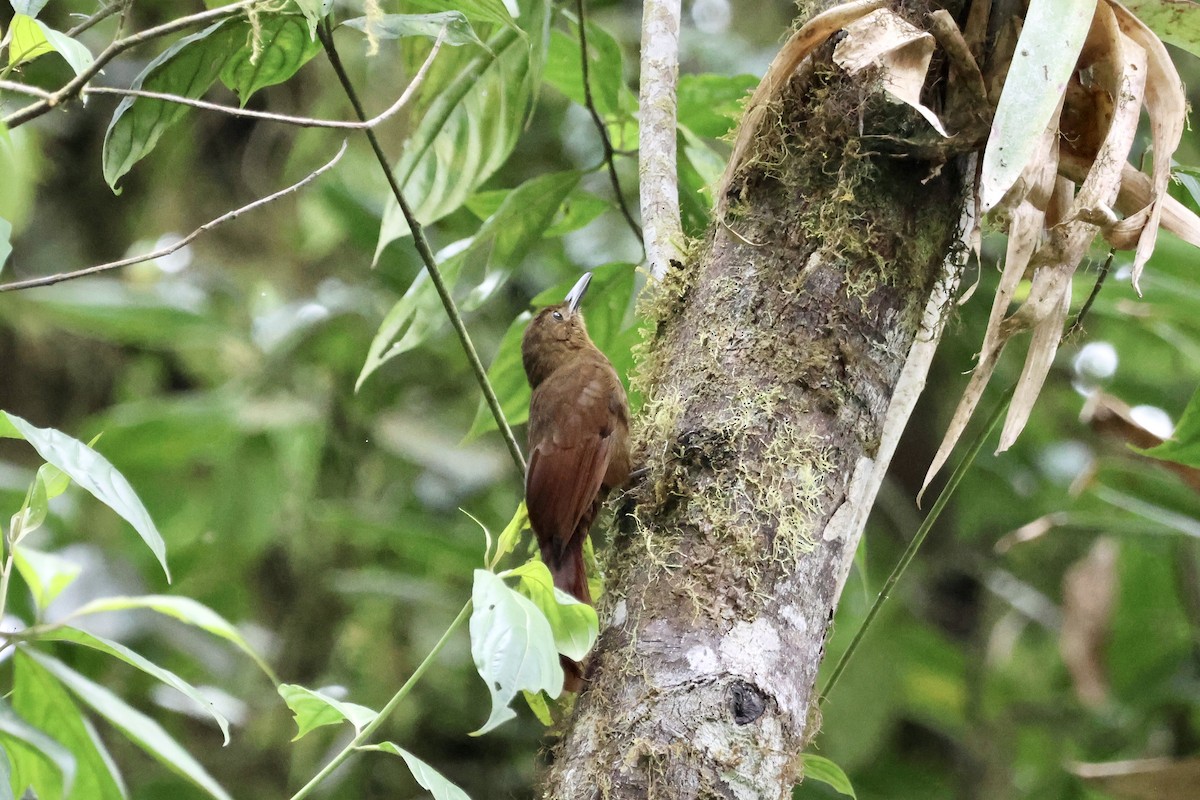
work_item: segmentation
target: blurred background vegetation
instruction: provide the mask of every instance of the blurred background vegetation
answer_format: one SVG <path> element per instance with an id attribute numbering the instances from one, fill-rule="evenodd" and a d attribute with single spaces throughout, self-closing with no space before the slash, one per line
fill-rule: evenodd
<path id="1" fill-rule="evenodd" d="M 355 393 L 354 382 L 383 315 L 419 271 L 410 239 L 394 242 L 371 269 L 386 187 L 365 141 L 354 135 L 345 160 L 313 186 L 206 235 L 173 256 L 98 277 L 0 297 L 0 408 L 96 444 L 133 484 L 167 539 L 175 583 L 167 587 L 151 557 L 119 519 L 77 489 L 60 498 L 39 544 L 86 566 L 51 617 L 98 595 L 165 591 L 197 598 L 241 626 L 286 682 L 344 689 L 349 699 L 378 709 L 423 658 L 465 600 L 484 540 L 467 510 L 495 532 L 520 500 L 521 481 L 495 432 L 464 440 L 479 407 L 479 393 L 456 341 L 443 335 L 386 364 Z M 1135 296 L 1120 254 L 1081 335 L 1064 347 L 1029 427 L 1010 453 L 980 459 L 826 706 L 814 750 L 847 769 L 861 798 L 1062 798 L 1107 796 L 1072 775 L 1072 763 L 1195 754 L 1200 740 L 1200 526 L 1194 489 L 1080 418 L 1087 394 L 1101 389 L 1132 407 L 1151 428 L 1176 420 L 1200 380 L 1200 285 L 1196 253 L 1165 234 Z M 343 134 L 191 112 L 112 195 L 100 174 L 101 143 L 114 103 L 99 96 L 14 130 L 0 170 L 0 215 L 14 222 L 14 252 L 3 279 L 53 273 L 142 252 L 304 175 L 332 156 Z M 329 728 L 292 745 L 291 717 L 267 680 L 232 649 L 148 618 L 123 616 L 104 630 L 213 693 L 236 727 L 225 748 L 212 724 L 170 711 L 174 700 L 126 665 L 70 650 L 61 656 L 159 720 L 237 797 L 281 797 L 304 781 L 349 735 Z M 836 659 L 922 516 L 913 500 L 982 336 L 1002 242 L 987 240 L 977 296 L 956 310 L 928 384 L 877 504 L 836 620 L 827 665 Z M 487 691 L 474 674 L 464 633 L 386 727 L 386 738 L 412 749 L 477 798 L 531 798 L 544 731 L 529 713 L 481 740 L 466 736 L 487 717 Z M 486 363 L 532 296 L 599 264 L 640 261 L 640 248 L 612 205 L 583 229 L 541 242 L 467 323 Z M 794 7 L 785 2 L 696 0 L 684 3 L 683 71 L 726 88 L 751 86 L 788 32 Z M 552 62 L 537 108 L 511 159 L 483 188 L 500 190 L 554 170 L 595 168 L 602 154 L 593 124 L 570 88 L 570 61 Z M 342 29 L 336 38 L 370 110 L 388 106 L 412 73 L 415 55 L 388 41 L 369 59 L 359 32 Z M 350 118 L 329 66 L 318 56 L 291 81 L 256 94 L 249 107 L 331 118 Z M 697 103 L 681 112 L 706 141 L 690 151 L 686 221 L 698 233 L 707 201 L 697 190 L 720 163 L 722 134 L 737 103 Z M 407 797 L 421 794 L 400 761 L 371 756 L 354 761 L 325 786 L 325 797 Z M 200 795 L 117 737 L 105 737 L 139 799 Z M 590 16 L 625 48 L 624 82 L 634 88 L 640 2 L 592 2 Z M 28 447 L 0 441 L 0 517 L 18 509 L 37 463 Z M 472 233 L 480 222 L 468 207 L 430 229 L 435 249 Z M 109 65 L 103 82 L 125 86 L 162 46 L 133 51 Z M 179 2 L 137 0 L 130 25 L 137 30 L 182 14 Z M 53 87 L 70 76 L 64 63 L 42 58 L 28 67 L 24 80 Z M 61 30 L 94 3 L 50 3 L 42 17 Z M 1069 670 L 1061 644 L 1082 628 L 1093 648 Z M 379 132 L 394 158 L 412 121 L 402 115 Z M 583 189 L 612 201 L 607 174 L 590 171 Z M 623 185 L 635 199 L 636 162 L 618 159 Z M 1196 135 L 1187 132 L 1179 162 L 1199 164 Z M 1200 81 L 1194 59 L 1176 52 L 1185 81 Z M 1016 379 L 1016 358 L 1002 363 L 995 386 Z M 101 25 L 84 38 L 96 52 L 112 32 Z M 815 782 L 796 791 L 803 798 L 835 796 Z M 1076 308 L 1091 289 L 1086 276 L 1076 284 Z M 553 27 L 568 34 L 565 4 Z M 1088 602 L 1111 595 L 1110 613 Z M 1186 184 L 1176 195 L 1196 208 Z M 1064 588 L 1078 574 L 1083 593 Z"/>

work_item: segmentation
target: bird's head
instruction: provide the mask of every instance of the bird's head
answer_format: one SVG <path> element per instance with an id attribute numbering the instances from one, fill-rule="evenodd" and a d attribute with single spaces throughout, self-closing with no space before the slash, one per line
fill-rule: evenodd
<path id="1" fill-rule="evenodd" d="M 570 361 L 581 352 L 594 347 L 587 332 L 580 304 L 591 280 L 591 273 L 585 273 L 569 292 L 563 302 L 541 309 L 530 322 L 525 331 L 522 342 L 522 355 L 524 367 L 531 386 L 535 387 L 557 369 Z"/>

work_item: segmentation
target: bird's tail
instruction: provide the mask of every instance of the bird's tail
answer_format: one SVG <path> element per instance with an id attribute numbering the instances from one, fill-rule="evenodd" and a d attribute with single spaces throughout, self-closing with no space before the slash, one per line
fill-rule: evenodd
<path id="1" fill-rule="evenodd" d="M 569 594 L 584 603 L 592 605 L 583 558 L 582 547 L 567 549 L 560 559 L 550 561 L 549 566 L 555 587 Z M 564 690 L 578 693 L 583 683 L 583 665 L 563 655 L 560 655 L 560 663 L 564 672 Z"/>

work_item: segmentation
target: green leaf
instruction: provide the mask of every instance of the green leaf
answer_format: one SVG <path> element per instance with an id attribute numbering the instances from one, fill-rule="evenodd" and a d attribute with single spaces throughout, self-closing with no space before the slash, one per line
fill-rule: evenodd
<path id="1" fill-rule="evenodd" d="M 1200 388 L 1192 396 L 1187 405 L 1171 438 L 1152 448 L 1138 450 L 1141 454 L 1157 459 L 1176 463 L 1195 468 L 1200 468 Z"/>
<path id="2" fill-rule="evenodd" d="M 328 15 L 333 8 L 334 0 L 294 0 L 306 19 L 310 39 L 316 40 L 316 27 L 319 21 Z"/>
<path id="3" fill-rule="evenodd" d="M 35 661 L 87 705 L 117 728 L 133 743 L 177 774 L 191 782 L 218 800 L 232 800 L 223 789 L 186 750 L 175 741 L 158 723 L 127 704 L 108 689 L 88 679 L 54 658 L 28 649 L 25 653 Z"/>
<path id="4" fill-rule="evenodd" d="M 6 417 L 8 424 L 30 443 L 42 458 L 62 471 L 78 484 L 130 523 L 150 548 L 162 566 L 169 582 L 170 574 L 166 561 L 165 543 L 145 508 L 128 482 L 105 458 L 85 444 L 54 429 L 37 428 L 18 416 L 0 411 L 0 416 Z M 0 428 L 0 437 L 7 434 Z"/>
<path id="5" fill-rule="evenodd" d="M 528 706 L 537 719 L 545 726 L 549 727 L 553 725 L 554 721 L 544 694 L 540 692 L 534 693 L 523 691 L 522 694 Z"/>
<path id="6" fill-rule="evenodd" d="M 217 710 L 211 701 L 192 685 L 170 671 L 152 662 L 124 645 L 73 627 L 66 626 L 57 628 L 39 636 L 39 640 L 68 642 L 100 651 L 120 660 L 138 669 L 181 693 L 191 700 L 203 711 L 212 717 L 219 727 L 224 738 L 224 744 L 228 744 L 230 740 L 227 718 Z"/>
<path id="7" fill-rule="evenodd" d="M 742 113 L 743 101 L 759 82 L 757 77 L 747 74 L 728 76 L 711 74 L 681 75 L 678 86 L 678 123 L 699 135 L 710 138 L 721 138 L 728 134 Z"/>
<path id="8" fill-rule="evenodd" d="M 18 570 L 28 586 L 38 609 L 43 610 L 68 586 L 77 578 L 81 570 L 80 566 L 54 554 L 41 552 L 21 545 L 13 550 L 14 559 Z"/>
<path id="9" fill-rule="evenodd" d="M 54 52 L 54 47 L 46 38 L 43 27 L 30 16 L 18 13 L 13 17 L 8 34 L 9 68 L 13 67 L 33 60 L 47 53 Z"/>
<path id="10" fill-rule="evenodd" d="M 1124 0 L 1123 5 L 1134 14 L 1165 42 L 1176 46 L 1196 56 L 1200 56 L 1200 6 L 1194 2 L 1183 3 L 1176 0 Z"/>
<path id="11" fill-rule="evenodd" d="M 233 644 L 251 658 L 273 682 L 279 683 L 272 670 L 233 626 L 214 611 L 191 598 L 160 595 L 122 596 L 102 598 L 90 602 L 72 613 L 72 618 L 94 613 L 135 609 L 148 609 L 202 629 Z"/>
<path id="12" fill-rule="evenodd" d="M 360 705 L 339 701 L 319 691 L 292 684 L 281 684 L 278 688 L 279 693 L 293 713 L 299 731 L 292 741 L 296 741 L 314 729 L 320 727 L 349 721 L 358 731 L 371 722 L 378 716 L 377 712 Z"/>
<path id="13" fill-rule="evenodd" d="M 72 68 L 76 76 L 90 68 L 94 61 L 92 54 L 82 43 L 38 21 L 36 23 L 40 28 L 44 37 L 54 50 L 60 54 Z"/>
<path id="14" fill-rule="evenodd" d="M 12 252 L 11 236 L 12 234 L 12 223 L 5 219 L 0 218 L 0 273 L 2 273 L 4 266 Z"/>
<path id="15" fill-rule="evenodd" d="M 134 81 L 131 88 L 174 94 L 194 99 L 201 97 L 218 77 L 230 56 L 246 45 L 249 30 L 244 21 L 224 19 L 177 42 L 149 63 Z M 125 97 L 117 107 L 106 133 L 103 152 L 103 171 L 106 180 L 115 193 L 119 179 L 154 149 L 161 136 L 188 111 L 186 106 L 165 101 L 143 98 Z"/>
<path id="16" fill-rule="evenodd" d="M 452 291 L 461 284 L 475 290 L 458 300 L 459 311 L 467 312 L 477 308 L 490 293 L 500 287 L 531 247 L 538 241 L 565 198 L 578 183 L 581 173 L 570 171 L 541 176 L 527 181 L 509 194 L 499 208 L 481 227 L 471 242 L 439 265 L 443 280 Z M 377 369 L 389 360 L 414 348 L 448 324 L 444 308 L 428 272 L 423 270 L 385 317 L 370 346 L 367 357 L 356 384 L 357 389 Z M 486 274 L 489 267 L 495 270 L 490 276 Z"/>
<path id="17" fill-rule="evenodd" d="M 479 37 L 464 14 L 457 11 L 444 11 L 439 13 L 419 14 L 385 14 L 377 18 L 361 17 L 345 20 L 344 25 L 381 39 L 393 40 L 408 36 L 422 36 L 435 39 L 445 30 L 444 43 L 454 46 L 476 44 L 486 49 L 486 45 Z"/>
<path id="18" fill-rule="evenodd" d="M 601 117 L 609 117 L 622 112 L 622 95 L 629 92 L 624 83 L 622 50 L 618 42 L 600 26 L 589 22 L 587 28 L 589 51 L 589 76 L 594 106 Z M 570 20 L 569 31 L 556 30 L 552 31 L 547 56 L 546 82 L 579 105 L 586 105 L 577 22 Z"/>
<path id="19" fill-rule="evenodd" d="M 544 238 L 558 237 L 585 227 L 604 213 L 614 207 L 609 201 L 589 192 L 581 191 L 576 191 L 563 202 L 558 219 L 544 232 Z"/>
<path id="20" fill-rule="evenodd" d="M 625 375 L 624 365 L 631 363 L 631 355 L 622 335 L 626 329 L 624 322 L 632 295 L 636 268 L 633 264 L 615 263 L 595 268 L 589 290 L 583 299 L 582 307 L 589 334 L 595 344 L 609 357 L 619 374 Z M 524 312 L 510 326 L 502 338 L 487 374 L 510 424 L 518 425 L 528 420 L 528 407 L 531 396 L 521 357 L 521 340 L 530 315 Z M 466 438 L 470 440 L 485 432 L 496 429 L 495 420 L 486 404 L 482 400 Z M 531 302 L 536 308 L 560 302 L 579 277 L 575 276 L 535 297 Z"/>
<path id="21" fill-rule="evenodd" d="M 826 758 L 812 754 L 805 753 L 801 755 L 801 762 L 803 766 L 803 774 L 805 779 L 811 779 L 823 782 L 842 794 L 855 798 L 855 793 L 849 780 L 843 771 L 838 765 Z"/>
<path id="22" fill-rule="evenodd" d="M 521 533 L 530 527 L 527 509 L 523 499 L 519 504 L 512 518 L 498 538 L 496 552 L 488 568 L 493 569 L 505 557 L 516 549 Z"/>
<path id="23" fill-rule="evenodd" d="M 252 41 L 248 41 L 228 58 L 220 72 L 220 79 L 228 88 L 237 93 L 243 107 L 253 94 L 263 88 L 281 83 L 290 78 L 322 49 L 321 43 L 314 41 L 304 16 L 284 15 L 263 15 L 259 35 L 260 48 L 256 52 Z"/>
<path id="24" fill-rule="evenodd" d="M 11 708 L 6 700 L 0 699 L 0 742 L 8 756 L 12 772 L 8 788 L 11 793 L 14 784 L 18 784 L 16 790 L 23 794 L 25 788 L 31 784 L 36 775 L 46 790 L 39 795 L 40 800 L 57 800 L 63 796 L 64 790 L 69 791 L 75 780 L 76 760 L 71 751 L 45 733 L 26 722 Z M 43 776 L 56 776 L 57 780 L 49 779 Z"/>
<path id="25" fill-rule="evenodd" d="M 36 17 L 49 0 L 10 0 L 10 4 L 16 13 L 32 17 Z"/>
<path id="26" fill-rule="evenodd" d="M 12 765 L 4 746 L 2 733 L 0 733 L 0 800 L 16 800 L 12 788 L 13 776 Z"/>
<path id="27" fill-rule="evenodd" d="M 1050 123 L 1076 64 L 1094 16 L 1097 0 L 1031 0 L 999 101 L 985 151 L 980 181 L 981 211 L 987 211 L 996 206 L 1016 181 L 1032 157 L 1037 143 Z"/>
<path id="28" fill-rule="evenodd" d="M 377 745 L 363 746 L 359 750 L 384 752 L 400 756 L 406 763 L 415 780 L 433 795 L 434 800 L 471 800 L 466 793 L 425 762 L 392 742 L 383 742 Z"/>
<path id="29" fill-rule="evenodd" d="M 484 53 L 469 61 L 446 87 L 428 87 L 435 98 L 407 142 L 405 151 L 393 171 L 419 223 L 433 223 L 462 206 L 468 197 L 503 164 L 514 147 L 540 80 L 550 8 L 546 0 L 532 0 L 528 40 L 509 27 L 490 37 L 486 45 L 492 54 Z M 409 226 L 394 197 L 388 197 L 374 260 L 390 242 L 410 234 Z"/>
<path id="30" fill-rule="evenodd" d="M 123 800 L 125 795 L 105 753 L 100 750 L 80 711 L 60 682 L 20 647 L 14 656 L 14 684 L 11 696 L 14 710 L 26 720 L 69 750 L 74 756 L 75 774 L 69 790 L 64 786 L 63 796 L 83 798 L 90 800 Z M 60 784 L 61 775 L 57 767 L 47 769 L 34 767 L 40 760 L 29 762 L 18 762 L 15 782 L 18 787 L 31 786 L 40 798 L 51 797 Z"/>
<path id="31" fill-rule="evenodd" d="M 472 597 L 473 609 L 469 624 L 474 662 L 491 695 L 492 710 L 487 722 L 471 736 L 483 735 L 516 715 L 509 705 L 519 691 L 546 691 L 552 698 L 561 695 L 564 679 L 550 625 L 536 605 L 506 585 L 502 579 L 485 570 L 475 570 Z"/>
<path id="32" fill-rule="evenodd" d="M 519 577 L 519 591 L 533 602 L 542 612 L 551 626 L 558 651 L 576 661 L 582 660 L 593 646 L 598 635 L 598 619 L 595 609 L 553 586 L 552 577 L 546 565 L 540 559 L 534 559 L 506 573 L 502 577 Z"/>
<path id="33" fill-rule="evenodd" d="M 506 26 L 520 32 L 515 19 L 520 13 L 514 0 L 506 2 L 499 0 L 457 0 L 453 4 L 456 11 L 461 13 L 473 22 Z M 447 4 L 446 0 L 410 0 L 408 6 L 415 9 L 438 11 L 444 10 Z"/>

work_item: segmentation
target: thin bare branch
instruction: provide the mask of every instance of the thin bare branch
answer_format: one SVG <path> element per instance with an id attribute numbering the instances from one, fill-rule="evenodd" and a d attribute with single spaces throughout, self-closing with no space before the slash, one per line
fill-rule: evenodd
<path id="1" fill-rule="evenodd" d="M 299 181 L 281 190 L 226 213 L 202 225 L 186 236 L 168 246 L 144 254 L 68 272 L 0 284 L 0 292 L 5 292 L 52 285 L 69 280 L 99 273 L 163 257 L 175 252 L 190 243 L 200 235 L 240 216 L 299 190 L 333 168 L 341 159 L 347 148 L 347 142 L 343 141 L 342 145 L 331 160 Z"/>
<path id="2" fill-rule="evenodd" d="M 645 247 L 652 276 L 661 281 L 672 262 L 682 262 L 681 246 L 683 239 L 679 206 L 676 139 L 678 58 L 681 0 L 645 0 L 642 27 L 639 106 L 640 110 L 639 146 L 640 154 L 641 213 L 646 232 Z"/>
<path id="3" fill-rule="evenodd" d="M 116 95 L 159 100 L 221 113 L 234 117 L 266 120 L 301 127 L 324 128 L 350 130 L 363 130 L 373 128 L 395 115 L 409 102 L 421 83 L 444 41 L 445 28 L 443 28 L 420 69 L 400 97 L 383 112 L 366 121 L 329 120 L 246 109 L 171 94 L 151 91 L 108 87 L 88 87 L 81 91 L 85 95 Z M 7 82 L 0 82 L 0 89 L 4 89 Z"/>
<path id="4" fill-rule="evenodd" d="M 616 200 L 620 209 L 628 224 L 639 240 L 643 240 L 643 231 L 634 218 L 627 204 L 622 192 L 615 163 L 615 152 L 608 134 L 607 127 L 595 105 L 590 85 L 590 70 L 586 29 L 587 24 L 584 0 L 576 0 L 579 34 L 582 80 L 586 106 L 598 131 L 602 144 L 605 160 Z"/>
<path id="5" fill-rule="evenodd" d="M 115 0 L 114 2 L 102 6 L 100 10 L 89 16 L 76 25 L 69 29 L 66 33 L 69 38 L 74 38 L 115 13 L 121 12 L 128 4 L 128 0 Z"/>
<path id="6" fill-rule="evenodd" d="M 17 82 L 5 80 L 0 80 L 0 91 L 6 91 L 33 97 L 46 99 L 51 97 L 51 92 L 37 87 L 30 86 Z"/>
<path id="7" fill-rule="evenodd" d="M 78 96 L 85 86 L 110 61 L 124 51 L 146 42 L 195 26 L 237 15 L 262 0 L 240 0 L 232 4 L 186 16 L 114 41 L 95 58 L 94 62 L 59 89 L 53 92 L 47 97 L 29 105 L 5 117 L 2 121 L 9 129 L 15 128 L 48 112 L 66 100 Z"/>

